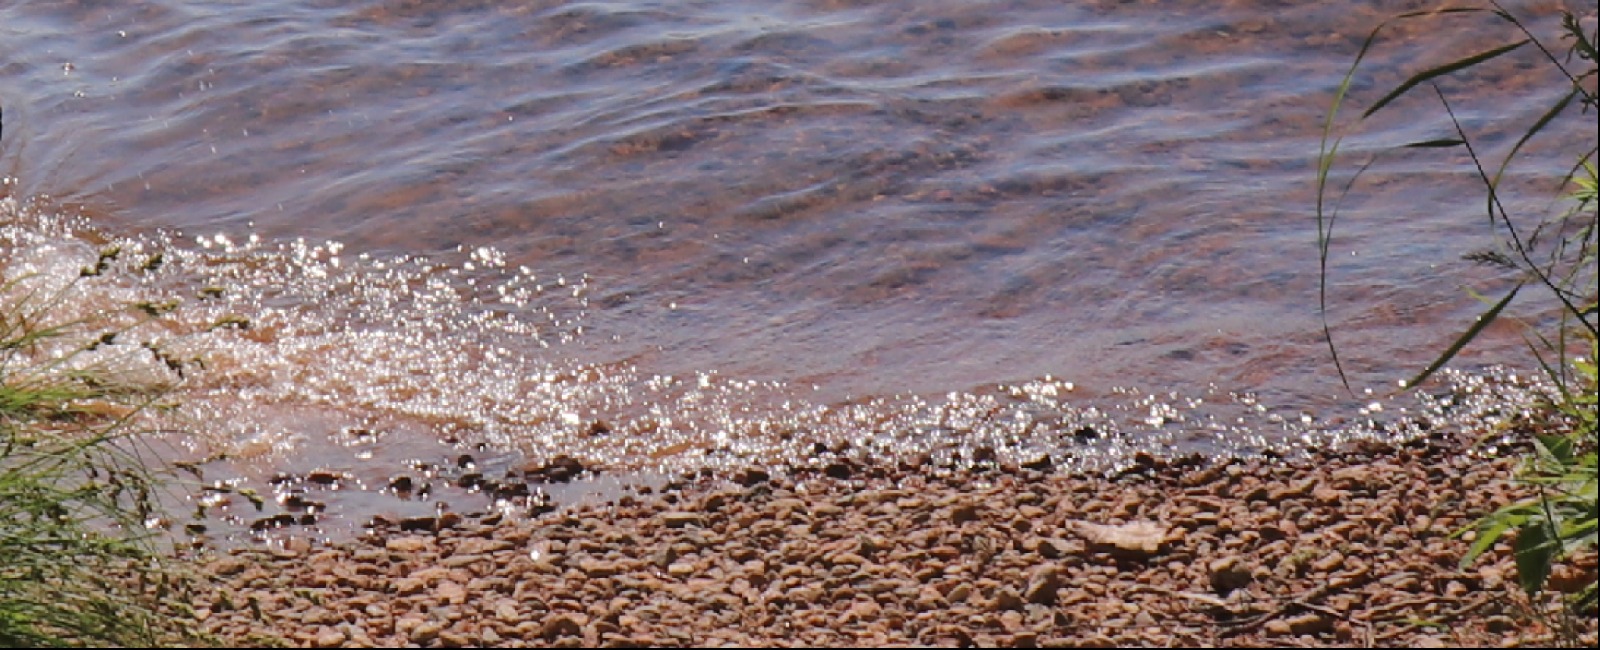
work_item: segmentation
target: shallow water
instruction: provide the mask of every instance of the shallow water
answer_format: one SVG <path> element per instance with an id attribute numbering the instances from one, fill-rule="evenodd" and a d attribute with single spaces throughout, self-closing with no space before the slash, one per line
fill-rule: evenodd
<path id="1" fill-rule="evenodd" d="M 208 367 L 183 379 L 189 409 L 169 428 L 203 431 L 191 453 L 234 457 L 224 473 L 254 475 L 450 458 L 463 445 L 542 458 L 568 452 L 607 466 L 726 465 L 810 454 L 815 442 L 871 438 L 914 449 L 949 436 L 976 446 L 1028 439 L 1015 455 L 1055 451 L 1038 433 L 1081 431 L 1083 420 L 1139 432 L 1136 444 L 1208 451 L 1255 446 L 1306 435 L 1266 417 L 1361 420 L 1373 397 L 1346 395 L 1332 370 L 1318 317 L 1314 167 L 1328 102 L 1364 37 L 1382 19 L 1417 3 L 1163 2 L 785 2 L 305 2 L 202 6 L 185 3 L 0 2 L 0 171 L 10 177 L 1 278 L 43 268 L 70 277 L 105 240 L 123 238 L 168 261 L 157 276 L 91 287 L 85 307 L 139 290 L 191 297 L 172 332 L 195 332 L 222 315 L 245 314 L 253 327 L 182 336 Z M 1505 279 L 1458 256 L 1491 243 L 1471 168 L 1461 156 L 1388 154 L 1345 203 L 1333 252 L 1330 316 L 1355 387 L 1382 392 L 1425 363 L 1481 308 L 1461 287 L 1493 293 Z M 1552 101 L 1552 70 L 1530 53 L 1440 84 L 1491 160 Z M 1414 71 L 1513 37 L 1490 20 L 1397 27 L 1372 53 L 1351 99 L 1357 109 Z M 1555 182 L 1595 135 L 1575 119 L 1533 143 L 1510 177 L 1506 198 L 1527 213 L 1553 214 Z M 1352 131 L 1346 173 L 1380 147 L 1450 134 L 1440 106 L 1419 94 Z M 1458 366 L 1522 362 L 1522 339 L 1513 328 L 1494 329 Z M 1510 3 L 1534 27 L 1553 27 L 1557 2 Z"/>

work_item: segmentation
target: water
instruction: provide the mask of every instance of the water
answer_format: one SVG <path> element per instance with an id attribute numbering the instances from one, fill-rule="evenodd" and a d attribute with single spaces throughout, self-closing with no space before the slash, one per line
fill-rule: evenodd
<path id="1" fill-rule="evenodd" d="M 0 172 L 10 177 L 0 278 L 35 269 L 70 277 L 108 240 L 166 261 L 158 274 L 85 287 L 84 308 L 143 291 L 187 298 L 172 330 L 208 367 L 184 377 L 183 448 L 233 476 L 339 467 L 382 485 L 405 460 L 435 462 L 468 447 L 502 465 L 569 452 L 611 469 L 743 464 L 813 454 L 815 443 L 870 439 L 890 449 L 941 441 L 1065 456 L 1083 427 L 1139 432 L 1133 445 L 1221 451 L 1305 436 L 1299 418 L 1361 420 L 1372 398 L 1430 360 L 1481 307 L 1462 287 L 1494 293 L 1507 279 L 1458 256 L 1493 243 L 1468 161 L 1436 152 L 1386 156 L 1344 204 L 1331 265 L 1330 317 L 1358 396 L 1345 394 L 1331 368 L 1318 315 L 1314 167 L 1328 102 L 1363 39 L 1381 19 L 1419 3 L 1115 2 L 313 2 L 200 5 L 165 0 L 152 3 L 0 2 Z M 1532 52 L 1440 84 L 1491 160 L 1553 101 L 1553 71 Z M 1372 53 L 1355 89 L 1354 110 L 1419 69 L 1513 37 L 1486 19 L 1400 25 Z M 1534 215 L 1555 213 L 1555 183 L 1595 134 L 1571 119 L 1531 145 L 1508 181 L 1506 199 Z M 1438 103 L 1419 93 L 1352 132 L 1345 174 L 1380 147 L 1452 133 Z M 1511 327 L 1494 329 L 1457 363 L 1472 368 L 1525 358 Z M 1536 31 L 1553 27 L 1559 2 L 1511 3 Z M 230 313 L 249 317 L 251 329 L 196 333 Z"/>

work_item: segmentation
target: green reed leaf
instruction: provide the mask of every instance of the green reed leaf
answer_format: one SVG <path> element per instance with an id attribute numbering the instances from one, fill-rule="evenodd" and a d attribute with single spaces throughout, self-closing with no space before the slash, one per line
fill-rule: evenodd
<path id="1" fill-rule="evenodd" d="M 1525 39 L 1517 42 L 1489 50 L 1442 65 L 1427 69 L 1411 77 L 1379 100 L 1362 114 L 1362 118 L 1369 117 L 1416 86 L 1426 81 L 1474 66 L 1517 49 L 1531 42 L 1531 39 Z"/>

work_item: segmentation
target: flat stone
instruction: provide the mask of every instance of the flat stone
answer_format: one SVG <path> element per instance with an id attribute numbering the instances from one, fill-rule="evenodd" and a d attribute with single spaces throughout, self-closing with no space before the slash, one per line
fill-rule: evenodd
<path id="1" fill-rule="evenodd" d="M 421 537 L 410 536 L 390 539 L 385 543 L 385 548 L 391 552 L 404 553 L 413 553 L 425 550 L 428 546 L 428 540 Z"/>
<path id="2" fill-rule="evenodd" d="M 1149 557 L 1160 553 L 1169 536 L 1170 530 L 1157 522 L 1137 521 L 1119 525 L 1105 525 L 1082 521 L 1071 521 L 1068 526 L 1075 532 L 1100 549 L 1118 555 L 1139 558 Z"/>

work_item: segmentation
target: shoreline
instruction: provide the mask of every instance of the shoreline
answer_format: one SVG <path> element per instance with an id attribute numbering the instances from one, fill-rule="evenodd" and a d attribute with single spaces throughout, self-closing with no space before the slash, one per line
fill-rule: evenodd
<path id="1" fill-rule="evenodd" d="M 708 477 L 518 521 L 491 516 L 453 519 L 435 533 L 379 528 L 353 541 L 267 550 L 237 549 L 204 563 L 213 586 L 193 602 L 200 629 L 233 644 L 279 637 L 297 646 L 632 646 L 647 645 L 834 646 L 953 645 L 1070 647 L 1143 645 L 1332 646 L 1367 645 L 1512 645 L 1596 640 L 1593 617 L 1560 631 L 1520 589 L 1504 543 L 1469 567 L 1456 567 L 1469 542 L 1451 533 L 1529 491 L 1510 482 L 1518 458 L 1470 453 L 1464 436 L 1451 434 L 1391 444 L 1360 442 L 1294 459 L 1162 460 L 1147 457 L 1115 476 L 1058 473 L 995 465 L 954 472 L 912 463 L 797 467 L 787 474 Z M 1556 568 L 1552 586 L 1593 582 L 1594 557 Z"/>

